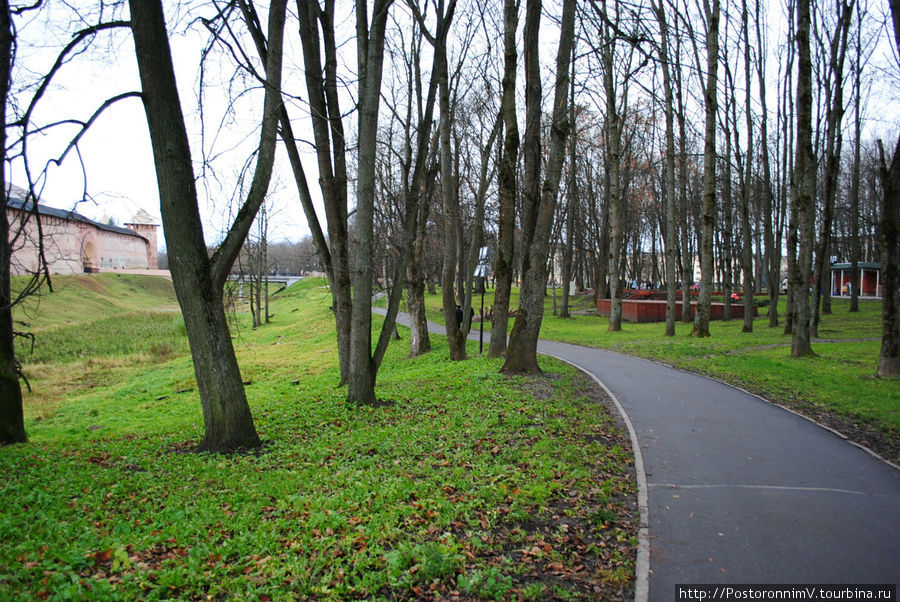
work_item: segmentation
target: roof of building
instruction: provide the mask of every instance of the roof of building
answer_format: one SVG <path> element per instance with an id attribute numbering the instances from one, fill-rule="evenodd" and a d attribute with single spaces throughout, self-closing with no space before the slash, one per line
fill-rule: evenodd
<path id="1" fill-rule="evenodd" d="M 869 269 L 880 270 L 882 266 L 880 263 L 874 262 L 858 262 L 858 269 Z M 830 266 L 832 270 L 847 270 L 851 269 L 851 263 L 847 262 L 840 263 L 835 263 Z"/>
<path id="2" fill-rule="evenodd" d="M 56 217 L 64 220 L 84 223 L 101 230 L 140 238 L 147 241 L 146 237 L 130 229 L 103 223 L 97 222 L 73 210 L 64 210 L 47 206 L 38 202 L 37 207 L 39 215 Z M 9 184 L 7 192 L 7 206 L 16 210 L 33 211 L 33 202 L 25 199 L 30 196 L 27 191 L 15 185 Z"/>
<path id="3" fill-rule="evenodd" d="M 150 225 L 157 226 L 159 225 L 157 220 L 143 209 L 138 211 L 138 213 L 126 224 L 131 225 Z"/>

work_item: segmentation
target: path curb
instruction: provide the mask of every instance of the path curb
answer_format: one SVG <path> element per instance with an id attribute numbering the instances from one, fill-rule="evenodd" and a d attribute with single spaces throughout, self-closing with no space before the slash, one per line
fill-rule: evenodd
<path id="1" fill-rule="evenodd" d="M 649 597 L 649 575 L 650 559 L 648 487 L 643 457 L 633 425 L 624 407 L 613 392 L 596 376 L 571 361 L 549 353 L 540 354 L 556 359 L 573 367 L 592 379 L 596 384 L 600 386 L 615 405 L 620 416 L 626 425 L 631 442 L 635 461 L 635 470 L 638 489 L 639 522 L 638 537 L 638 545 L 635 572 L 635 602 L 646 602 Z"/>

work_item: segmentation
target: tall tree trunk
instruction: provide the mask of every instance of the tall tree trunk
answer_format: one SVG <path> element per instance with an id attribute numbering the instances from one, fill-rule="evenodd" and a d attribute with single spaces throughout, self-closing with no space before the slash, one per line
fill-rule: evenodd
<path id="1" fill-rule="evenodd" d="M 610 288 L 608 276 L 609 264 L 608 258 L 609 252 L 609 198 L 606 189 L 601 196 L 602 209 L 599 218 L 597 214 L 596 203 L 592 203 L 592 212 L 595 223 L 595 234 L 597 238 L 597 257 L 595 269 L 595 306 L 598 299 L 610 299 Z M 588 198 L 594 199 L 593 176 L 588 181 Z"/>
<path id="2" fill-rule="evenodd" d="M 298 21 L 305 68 L 305 75 L 319 175 L 319 184 L 324 203 L 330 251 L 325 266 L 331 288 L 341 379 L 339 384 L 344 385 L 349 380 L 352 304 L 351 295 L 349 233 L 348 227 L 346 145 L 338 94 L 336 44 L 333 34 L 334 22 L 334 0 L 328 0 L 322 10 L 317 2 L 298 0 Z M 292 152 L 294 137 L 288 135 L 291 125 L 284 110 L 281 116 L 282 134 L 288 148 L 294 173 L 308 221 L 315 213 L 300 164 L 299 152 Z M 315 238 L 320 257 L 324 256 L 325 238 L 317 234 Z M 321 53 L 324 45 L 325 63 L 323 68 Z M 320 41 L 319 26 L 321 21 L 323 37 Z M 318 224 L 317 217 L 309 223 Z"/>
<path id="3" fill-rule="evenodd" d="M 850 235 L 851 239 L 850 256 L 851 267 L 850 286 L 850 313 L 859 312 L 859 266 L 860 254 L 859 213 L 861 158 L 861 130 L 860 99 L 862 92 L 861 70 L 862 51 L 861 33 L 862 29 L 860 5 L 857 1 L 857 21 L 859 28 L 856 38 L 856 48 L 854 68 L 854 126 L 855 130 L 854 155 L 851 179 L 850 202 Z"/>
<path id="4" fill-rule="evenodd" d="M 377 132 L 387 15 L 391 0 L 376 0 L 373 9 L 373 18 L 371 29 L 368 22 L 368 8 L 366 0 L 357 0 L 356 16 L 357 30 L 357 49 L 360 85 L 359 97 L 357 181 L 357 202 L 352 242 L 354 261 L 351 282 L 353 288 L 348 389 L 348 402 L 360 405 L 371 405 L 376 402 L 375 383 L 377 364 L 372 354 L 372 309 L 374 238 L 375 173 Z M 388 332 L 394 327 L 390 318 L 385 323 Z"/>
<path id="5" fill-rule="evenodd" d="M 504 73 L 502 83 L 501 111 L 504 125 L 503 153 L 498 170 L 499 219 L 498 228 L 498 248 L 495 275 L 495 295 L 489 357 L 500 357 L 506 353 L 507 345 L 508 314 L 514 260 L 515 214 L 517 193 L 516 170 L 519 148 L 519 135 L 516 111 L 516 75 L 517 65 L 516 32 L 518 25 L 518 2 L 514 0 L 504 0 Z"/>
<path id="6" fill-rule="evenodd" d="M 876 376 L 888 378 L 900 378 L 900 291 L 900 213 L 900 140 L 898 140 L 890 166 L 886 165 L 883 147 L 881 151 L 881 177 L 884 193 L 881 223 L 882 293 L 882 314 L 883 320 L 882 343 Z M 894 9 L 895 31 L 898 47 L 900 49 L 900 25 L 898 12 Z"/>
<path id="7" fill-rule="evenodd" d="M 769 328 L 778 327 L 778 301 L 780 281 L 781 248 L 775 244 L 773 228 L 776 217 L 773 206 L 773 193 L 768 136 L 768 110 L 766 100 L 766 88 L 764 54 L 760 52 L 756 59 L 756 73 L 760 91 L 761 117 L 760 126 L 761 153 L 763 176 L 763 190 L 762 217 L 764 233 L 764 264 L 769 302 L 768 310 Z M 756 46 L 760 51 L 764 48 L 763 43 L 760 10 L 760 0 L 755 0 Z"/>
<path id="8" fill-rule="evenodd" d="M 213 257 L 209 259 L 203 238 L 189 146 L 180 105 L 161 2 L 132 0 L 130 4 L 132 28 L 145 108 L 154 155 L 163 220 L 174 286 L 185 320 L 205 422 L 205 436 L 198 449 L 217 452 L 258 446 L 260 442 L 247 401 L 229 332 L 223 304 L 223 288 L 228 272 L 265 197 L 274 159 L 277 124 L 280 112 L 281 54 L 286 1 L 279 0 L 270 7 L 269 30 L 270 51 L 266 63 L 266 86 L 263 123 L 257 167 L 247 199 L 225 239 Z"/>
<path id="9" fill-rule="evenodd" d="M 792 336 L 796 322 L 796 305 L 792 282 L 796 279 L 798 235 L 797 216 L 796 206 L 794 202 L 794 192 L 793 163 L 795 152 L 796 139 L 793 132 L 795 119 L 795 96 L 793 78 L 793 66 L 796 53 L 796 45 L 789 44 L 787 50 L 787 62 L 782 79 L 782 91 L 779 109 L 782 142 L 781 147 L 780 204 L 783 210 L 783 216 L 787 221 L 786 260 L 787 266 L 786 308 L 783 334 Z M 789 23 L 794 21 L 794 3 L 789 6 Z"/>
<path id="10" fill-rule="evenodd" d="M 704 2 L 708 22 L 707 41 L 707 78 L 705 94 L 706 116 L 704 155 L 704 179 L 703 210 L 701 220 L 701 284 L 692 336 L 697 337 L 708 337 L 714 268 L 713 259 L 713 238 L 715 225 L 716 205 L 716 124 L 717 102 L 718 32 L 720 13 L 720 0 L 712 0 L 712 6 Z"/>
<path id="11" fill-rule="evenodd" d="M 899 137 L 889 169 L 885 161 L 883 147 L 880 143 L 881 166 L 880 173 L 884 194 L 880 231 L 881 236 L 883 292 L 882 308 L 883 320 L 882 345 L 876 374 L 881 377 L 900 378 L 900 139 Z M 891 10 L 893 23 L 894 41 L 898 52 L 900 52 L 900 9 L 895 2 L 891 2 Z"/>
<path id="12" fill-rule="evenodd" d="M 624 276 L 621 263 L 624 245 L 624 210 L 622 196 L 621 173 L 621 143 L 623 126 L 622 122 L 623 116 L 619 114 L 618 101 L 615 85 L 615 38 L 607 14 L 607 4 L 605 0 L 601 4 L 601 16 L 604 35 L 604 45 L 601 53 L 602 63 L 602 74 L 606 99 L 606 125 L 605 130 L 607 149 L 605 156 L 606 162 L 607 193 L 610 213 L 608 222 L 609 242 L 607 258 L 610 295 L 610 312 L 607 331 L 613 332 L 622 330 L 622 281 Z"/>
<path id="13" fill-rule="evenodd" d="M 830 302 L 830 285 L 829 281 L 830 264 L 827 259 L 830 255 L 832 222 L 840 172 L 841 153 L 843 140 L 842 121 L 845 110 L 843 102 L 844 68 L 850 26 L 852 18 L 852 3 L 841 2 L 838 8 L 838 22 L 830 42 L 828 70 L 825 87 L 825 98 L 827 103 L 825 165 L 824 204 L 822 215 L 822 227 L 816 248 L 814 269 L 815 273 L 814 314 L 810 336 L 817 337 L 821 312 L 831 313 Z M 820 297 L 823 301 L 820 309 Z"/>
<path id="14" fill-rule="evenodd" d="M 689 224 L 689 204 L 687 187 L 688 171 L 688 150 L 687 131 L 682 77 L 680 68 L 672 71 L 675 81 L 674 89 L 677 103 L 677 113 L 679 124 L 679 140 L 680 158 L 678 166 L 678 175 L 680 207 L 680 236 L 682 264 L 682 310 L 680 319 L 682 323 L 687 324 L 692 322 L 691 303 L 691 292 L 693 281 L 693 273 L 694 265 L 690 242 L 691 234 Z M 676 57 L 679 51 L 677 19 L 675 25 Z"/>
<path id="15" fill-rule="evenodd" d="M 794 299 L 797 308 L 791 350 L 792 357 L 802 357 L 814 355 L 811 348 L 809 287 L 812 274 L 812 256 L 815 239 L 815 205 L 814 200 L 816 168 L 812 144 L 812 76 L 810 42 L 810 0 L 797 0 L 797 25 L 796 36 L 798 48 L 797 93 L 797 133 L 796 156 L 793 174 L 794 203 L 797 215 L 798 253 L 792 284 Z"/>
<path id="16" fill-rule="evenodd" d="M 660 29 L 660 57 L 663 79 L 665 98 L 666 150 L 665 169 L 666 213 L 665 225 L 666 229 L 665 256 L 667 302 L 665 329 L 665 336 L 675 336 L 677 267 L 676 262 L 678 242 L 675 166 L 674 104 L 668 39 L 669 35 L 663 5 L 660 1 L 654 8 Z"/>
<path id="17" fill-rule="evenodd" d="M 752 75 L 750 61 L 749 28 L 749 18 L 747 0 L 742 1 L 742 22 L 744 49 L 745 92 L 747 139 L 746 163 L 742 186 L 741 209 L 742 249 L 741 259 L 743 275 L 743 296 L 744 314 L 742 332 L 747 333 L 753 332 L 754 287 L 753 282 L 753 256 L 750 223 L 750 199 L 752 186 L 753 164 L 753 145 L 754 141 L 751 97 Z"/>
<path id="18" fill-rule="evenodd" d="M 511 335 L 506 361 L 501 371 L 508 373 L 540 372 L 537 362 L 537 345 L 543 313 L 544 299 L 546 292 L 548 251 L 564 157 L 565 145 L 570 125 L 567 118 L 567 98 L 569 86 L 569 68 L 574 40 L 575 0 L 564 0 L 559 45 L 556 61 L 556 77 L 552 117 L 550 131 L 550 144 L 546 173 L 541 190 L 541 197 L 535 214 L 533 235 L 528 246 L 523 247 L 523 284 L 519 308 Z M 526 39 L 526 57 L 530 47 L 536 51 L 538 31 L 537 24 L 532 31 L 526 22 L 526 32 L 531 31 L 534 39 Z M 529 0 L 528 17 L 540 18 L 540 0 Z M 526 67 L 526 74 L 534 76 Z M 540 110 L 539 104 L 534 110 Z"/>
<path id="19" fill-rule="evenodd" d="M 24 423 L 23 401 L 19 376 L 19 366 L 15 356 L 10 273 L 12 250 L 10 243 L 10 225 L 7 212 L 7 193 L 6 170 L 0 169 L 0 238 L 0 444 L 21 443 L 27 441 Z M 8 0 L 0 0 L 0 104 L 0 148 L 6 149 L 7 108 L 11 81 L 11 70 L 15 38 Z"/>
<path id="20" fill-rule="evenodd" d="M 576 145 L 577 139 L 575 109 L 575 93 L 574 76 L 575 60 L 572 56 L 571 65 L 569 111 L 569 124 L 572 129 L 569 144 L 569 184 L 567 188 L 566 229 L 566 239 L 563 249 L 562 282 L 562 301 L 560 311 L 560 317 L 565 318 L 571 317 L 569 311 L 570 283 L 573 279 L 574 264 L 575 230 L 575 222 L 577 203 L 577 188 L 576 165 L 577 152 Z"/>
<path id="21" fill-rule="evenodd" d="M 440 120 L 439 124 L 441 187 L 441 194 L 443 210 L 443 243 L 442 300 L 444 321 L 449 345 L 450 360 L 466 360 L 466 340 L 463 333 L 463 319 L 458 319 L 457 305 L 456 284 L 458 249 L 457 225 L 459 221 L 459 212 L 458 199 L 455 193 L 451 143 L 450 137 L 451 121 L 449 78 L 446 53 L 446 48 L 438 48 L 434 51 L 438 54 Z"/>
<path id="22" fill-rule="evenodd" d="M 407 272 L 407 296 L 411 323 L 410 346 L 409 357 L 416 357 L 430 351 L 431 346 L 427 323 L 424 295 L 425 286 L 422 271 L 423 250 L 425 238 L 427 211 L 427 203 L 421 202 L 418 208 L 418 234 L 413 242 Z"/>
<path id="23" fill-rule="evenodd" d="M 731 134 L 729 125 L 724 127 L 724 137 L 726 141 L 726 159 L 724 163 L 722 205 L 724 220 L 724 227 L 721 231 L 722 238 L 720 263 L 723 267 L 721 281 L 724 295 L 723 320 L 732 320 L 732 302 L 731 295 L 733 284 L 733 231 L 734 225 L 732 163 L 733 152 L 730 138 Z"/>

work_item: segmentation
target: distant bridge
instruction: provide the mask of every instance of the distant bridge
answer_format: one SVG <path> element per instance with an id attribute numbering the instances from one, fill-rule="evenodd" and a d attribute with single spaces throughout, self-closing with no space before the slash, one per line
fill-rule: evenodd
<path id="1" fill-rule="evenodd" d="M 271 284 L 273 283 L 282 285 L 274 292 L 276 293 L 289 287 L 303 279 L 301 276 L 279 275 L 270 275 L 267 277 L 263 277 L 264 283 L 266 280 Z M 250 275 L 230 274 L 228 280 L 242 284 L 245 282 L 255 281 L 255 276 Z"/>

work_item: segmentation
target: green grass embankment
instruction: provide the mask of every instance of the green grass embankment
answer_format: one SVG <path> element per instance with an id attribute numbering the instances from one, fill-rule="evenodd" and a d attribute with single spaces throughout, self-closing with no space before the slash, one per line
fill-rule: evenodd
<path id="1" fill-rule="evenodd" d="M 28 444 L 0 448 L 0 540 L 0 599 L 66 599 L 430 599 L 455 595 L 483 599 L 631 599 L 638 518 L 628 439 L 603 406 L 590 383 L 565 365 L 553 363 L 550 378 L 537 380 L 500 376 L 498 362 L 476 356 L 465 362 L 449 362 L 445 341 L 435 337 L 430 355 L 406 360 L 407 340 L 392 344 L 379 377 L 378 391 L 384 406 L 350 408 L 339 388 L 330 295 L 320 282 L 307 280 L 272 300 L 273 323 L 254 331 L 244 315 L 234 337 L 249 400 L 265 447 L 256 453 L 223 455 L 189 453 L 202 436 L 202 415 L 182 327 L 169 315 L 154 336 L 172 346 L 172 355 L 142 366 L 139 351 L 117 349 L 123 333 L 85 322 L 96 342 L 86 357 L 77 352 L 46 353 L 42 370 L 85 368 L 95 382 L 59 385 L 61 398 L 48 405 L 27 397 Z M 64 327 L 54 331 L 54 349 L 78 334 Z M 107 382 L 97 370 L 100 363 L 117 377 Z M 149 315 L 133 314 L 132 329 Z M 39 335 L 36 350 L 49 339 Z"/>

